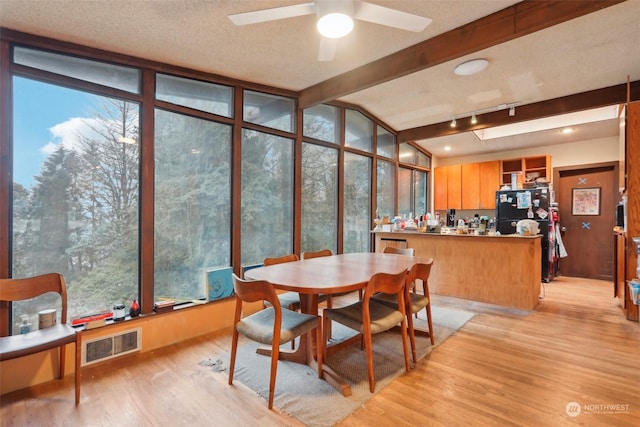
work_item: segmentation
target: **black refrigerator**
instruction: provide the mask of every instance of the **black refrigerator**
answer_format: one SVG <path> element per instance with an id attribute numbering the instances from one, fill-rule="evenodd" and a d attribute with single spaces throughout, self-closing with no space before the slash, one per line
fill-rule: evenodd
<path id="1" fill-rule="evenodd" d="M 555 236 L 552 232 L 553 225 L 552 214 L 550 209 L 551 199 L 551 194 L 548 187 L 539 187 L 519 190 L 504 190 L 496 192 L 496 228 L 501 235 L 516 234 L 516 222 L 525 219 L 531 219 L 537 221 L 539 225 L 539 232 L 542 236 L 541 242 L 542 248 L 542 282 L 552 281 L 554 274 L 551 258 L 554 254 L 549 250 L 554 246 Z"/>

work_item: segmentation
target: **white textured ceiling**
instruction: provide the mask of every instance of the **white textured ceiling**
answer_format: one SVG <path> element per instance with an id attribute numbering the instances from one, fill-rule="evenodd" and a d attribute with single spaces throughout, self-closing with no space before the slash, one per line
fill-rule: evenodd
<path id="1" fill-rule="evenodd" d="M 428 0 L 370 0 L 370 2 L 431 18 L 433 22 L 421 33 L 413 33 L 356 20 L 354 32 L 339 41 L 335 59 L 329 63 L 316 60 L 319 42 L 313 15 L 238 27 L 227 18 L 229 14 L 301 3 L 306 0 L 137 0 L 60 0 L 54 1 L 0 0 L 0 26 L 43 36 L 290 90 L 300 90 L 510 6 L 518 1 L 494 0 L 440 1 Z M 526 104 L 601 88 L 640 79 L 640 0 L 627 1 L 451 62 L 446 63 L 343 97 L 342 101 L 360 105 L 398 131 L 448 120 L 502 104 Z M 451 141 L 457 145 L 456 156 L 496 150 L 496 144 L 479 144 L 473 134 L 464 134 L 419 142 L 436 156 L 450 156 L 440 148 Z M 477 76 L 461 77 L 453 74 L 454 65 L 475 57 L 487 58 L 491 65 Z M 508 140 L 510 148 L 540 144 L 540 139 L 533 136 Z M 597 131 L 592 124 L 588 135 L 599 135 L 617 132 L 617 127 L 610 123 Z"/>

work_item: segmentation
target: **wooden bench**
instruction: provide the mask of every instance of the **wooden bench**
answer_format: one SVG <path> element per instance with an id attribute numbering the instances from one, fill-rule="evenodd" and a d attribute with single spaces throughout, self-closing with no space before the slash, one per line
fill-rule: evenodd
<path id="1" fill-rule="evenodd" d="M 67 294 L 65 282 L 63 276 L 57 273 L 51 273 L 29 278 L 13 279 L 0 279 L 0 301 L 7 302 L 19 301 L 33 298 L 50 292 L 54 292 L 60 295 L 62 304 L 61 322 L 50 327 L 18 335 L 13 335 L 0 337 L 0 361 L 14 359 L 52 349 L 59 348 L 59 378 L 64 378 L 65 368 L 65 346 L 70 343 L 75 343 L 75 404 L 79 405 L 80 390 L 81 337 L 74 328 L 67 324 Z"/>

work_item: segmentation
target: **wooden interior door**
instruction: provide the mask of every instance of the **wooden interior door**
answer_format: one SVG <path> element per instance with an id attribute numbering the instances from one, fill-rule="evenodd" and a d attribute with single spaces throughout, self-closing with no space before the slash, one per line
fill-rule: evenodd
<path id="1" fill-rule="evenodd" d="M 615 224 L 615 211 L 618 200 L 618 162 L 602 164 L 556 168 L 556 177 L 554 186 L 559 209 L 562 240 L 567 252 L 567 257 L 560 258 L 560 274 L 564 276 L 589 278 L 614 281 L 614 249 L 613 228 Z M 588 203 L 594 199 L 590 196 L 599 193 L 596 213 L 590 209 Z"/>

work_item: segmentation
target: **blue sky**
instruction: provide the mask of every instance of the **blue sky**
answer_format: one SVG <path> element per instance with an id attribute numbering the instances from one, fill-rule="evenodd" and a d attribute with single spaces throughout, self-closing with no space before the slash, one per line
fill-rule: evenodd
<path id="1" fill-rule="evenodd" d="M 14 162 L 13 167 L 14 181 L 28 187 L 34 183 L 33 176 L 40 172 L 40 166 L 54 146 L 64 143 L 68 143 L 75 138 L 75 131 L 81 126 L 79 118 L 86 117 L 97 97 L 93 95 L 31 80 L 15 77 L 14 82 L 13 154 Z"/>

